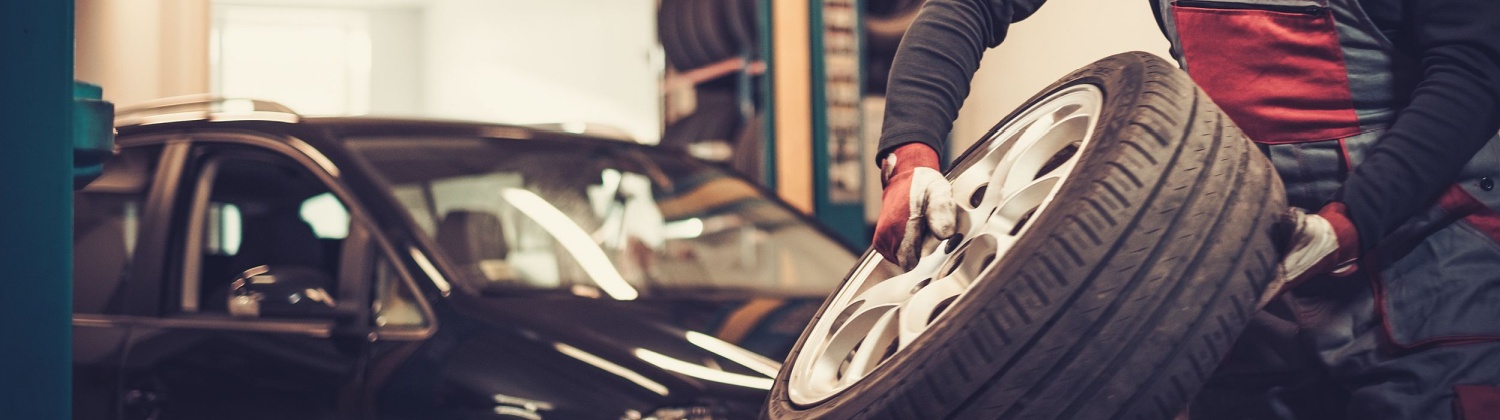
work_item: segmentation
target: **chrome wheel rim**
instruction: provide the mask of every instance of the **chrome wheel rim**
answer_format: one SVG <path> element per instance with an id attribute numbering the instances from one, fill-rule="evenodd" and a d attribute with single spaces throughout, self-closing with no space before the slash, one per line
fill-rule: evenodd
<path id="1" fill-rule="evenodd" d="M 973 164 L 948 174 L 959 209 L 957 235 L 942 241 L 929 240 L 925 252 L 911 271 L 890 270 L 878 254 L 869 252 L 812 328 L 790 367 L 788 391 L 791 402 L 802 405 L 815 404 L 848 389 L 920 339 L 956 302 L 981 281 L 1005 281 L 1001 279 L 985 280 L 1016 242 L 1031 230 L 1031 221 L 1043 215 L 1089 145 L 1103 102 L 1103 93 L 1093 85 L 1077 85 L 1055 92 L 1029 107 L 986 139 L 985 147 L 969 157 Z"/>

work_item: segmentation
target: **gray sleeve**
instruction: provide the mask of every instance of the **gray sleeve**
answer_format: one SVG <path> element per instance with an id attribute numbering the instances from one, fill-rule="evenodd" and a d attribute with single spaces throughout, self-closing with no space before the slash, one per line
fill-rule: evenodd
<path id="1" fill-rule="evenodd" d="M 1398 115 L 1395 122 L 1343 185 L 1341 200 L 1347 205 L 1349 216 L 1359 233 L 1362 250 L 1370 250 L 1412 215 L 1432 205 L 1446 188 L 1455 181 L 1460 170 L 1500 129 L 1500 0 L 1427 0 L 1409 4 L 1406 18 L 1412 29 L 1416 57 L 1420 60 L 1423 75 L 1413 90 L 1409 103 Z"/>
<path id="2" fill-rule="evenodd" d="M 927 143 L 941 154 L 958 111 L 969 92 L 970 82 L 986 49 L 999 45 L 1005 37 L 1010 24 L 1030 16 L 1046 0 L 928 0 L 906 33 L 896 53 L 887 87 L 887 101 L 876 161 L 893 147 L 912 142 Z"/>

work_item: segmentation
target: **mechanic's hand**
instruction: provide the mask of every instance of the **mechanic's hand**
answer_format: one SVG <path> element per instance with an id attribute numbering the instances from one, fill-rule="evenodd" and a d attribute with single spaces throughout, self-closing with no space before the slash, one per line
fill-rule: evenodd
<path id="1" fill-rule="evenodd" d="M 1262 307 L 1284 291 L 1289 290 L 1312 278 L 1324 275 L 1339 277 L 1350 275 L 1357 271 L 1358 248 L 1359 242 L 1355 228 L 1346 216 L 1345 206 L 1337 201 L 1327 204 L 1315 214 L 1308 214 L 1298 208 L 1292 208 L 1283 213 L 1278 221 L 1278 236 L 1282 236 L 1285 255 L 1278 270 L 1278 275 L 1262 297 L 1260 304 Z"/>
<path id="2" fill-rule="evenodd" d="M 882 205 L 874 233 L 874 247 L 884 258 L 910 271 L 916 264 L 923 250 L 921 246 L 929 233 L 939 239 L 950 238 L 955 232 L 957 208 L 952 196 L 952 187 L 940 172 L 937 152 L 924 143 L 908 143 L 891 150 L 881 163 L 883 190 Z"/>

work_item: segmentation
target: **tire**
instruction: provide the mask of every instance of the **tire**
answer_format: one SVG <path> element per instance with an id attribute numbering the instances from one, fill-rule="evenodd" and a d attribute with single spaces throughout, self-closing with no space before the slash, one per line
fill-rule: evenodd
<path id="1" fill-rule="evenodd" d="M 734 4 L 720 0 L 696 0 L 693 14 L 690 21 L 694 26 L 696 34 L 696 41 L 701 43 L 704 53 L 702 57 L 704 61 L 700 66 L 708 64 L 738 56 L 738 49 L 733 28 L 726 23 L 726 17 L 729 13 L 728 9 L 736 6 Z"/>
<path id="2" fill-rule="evenodd" d="M 664 147 L 688 150 L 695 144 L 710 142 L 718 142 L 727 145 L 732 143 L 738 130 L 742 119 L 737 99 L 733 91 L 723 91 L 699 89 L 696 96 L 697 106 L 693 113 L 667 126 L 664 130 L 660 146 Z"/>
<path id="3" fill-rule="evenodd" d="M 684 1 L 676 0 L 665 0 L 659 3 L 657 17 L 657 28 L 658 40 L 662 44 L 663 50 L 669 65 L 675 69 L 682 70 L 690 69 L 692 67 L 685 67 L 687 57 L 691 55 L 686 44 L 687 37 L 678 17 L 683 14 Z"/>
<path id="4" fill-rule="evenodd" d="M 960 217 L 961 246 L 945 240 L 912 271 L 884 280 L 880 270 L 894 268 L 870 251 L 813 319 L 775 381 L 762 417 L 772 419 L 837 418 L 946 419 L 1169 419 L 1183 409 L 1247 323 L 1280 258 L 1271 238 L 1274 216 L 1285 208 L 1283 188 L 1268 162 L 1192 81 L 1173 65 L 1146 53 L 1126 53 L 1106 58 L 1070 74 L 1027 102 L 964 154 L 948 175 L 964 210 L 1000 200 L 974 179 L 1002 180 L 1002 193 L 1013 178 L 1050 189 L 1046 199 L 1017 219 L 1013 203 L 1027 204 L 1029 187 L 1013 195 L 979 225 Z M 1086 109 L 1095 109 L 1092 134 L 1064 144 Z M 922 295 L 940 284 L 964 287 L 962 294 L 931 304 L 940 294 Z M 1027 179 L 1031 166 L 996 164 L 998 156 L 1015 157 L 1019 163 L 1045 158 L 1033 180 Z M 1047 126 L 1040 140 L 1007 142 L 1034 126 Z M 1063 125 L 1031 124 L 1043 115 L 1065 116 Z M 896 321 L 912 319 L 917 332 L 902 342 L 907 326 Z M 910 295 L 896 310 L 880 306 L 903 295 Z M 862 345 L 843 352 L 846 335 Z M 998 245 L 1007 233 L 1016 241 L 1009 248 Z M 827 373 L 846 370 L 849 380 Z M 923 270 L 942 275 L 921 279 Z M 874 351 L 858 352 L 867 343 Z"/>
<path id="5" fill-rule="evenodd" d="M 728 4 L 724 6 L 724 14 L 723 18 L 739 54 L 748 57 L 755 57 L 759 55 L 759 30 L 758 5 L 757 0 L 729 0 Z"/>
<path id="6" fill-rule="evenodd" d="M 731 13 L 728 9 L 739 6 L 718 0 L 661 0 L 657 14 L 658 36 L 668 60 L 672 67 L 680 71 L 687 71 L 737 56 L 740 48 L 736 40 L 739 29 L 729 26 L 725 20 Z"/>

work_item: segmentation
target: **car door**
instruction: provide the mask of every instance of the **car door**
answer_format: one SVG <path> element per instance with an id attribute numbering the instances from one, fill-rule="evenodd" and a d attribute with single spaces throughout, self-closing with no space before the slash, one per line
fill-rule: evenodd
<path id="1" fill-rule="evenodd" d="M 372 322 L 374 330 L 370 336 L 369 358 L 364 379 L 365 386 L 356 418 L 402 418 L 400 413 L 414 411 L 429 417 L 436 406 L 436 375 L 432 372 L 425 372 L 420 361 L 414 364 L 410 361 L 437 331 L 437 319 L 430 304 L 415 283 L 416 276 L 399 258 L 390 242 L 371 236 L 370 245 L 362 249 L 350 248 L 351 253 L 365 251 L 364 264 L 351 265 L 365 270 L 362 275 L 372 280 Z M 357 238 L 368 232 L 357 227 L 350 237 Z"/>
<path id="2" fill-rule="evenodd" d="M 350 197 L 337 184 L 335 171 L 309 147 L 294 148 L 281 141 L 252 135 L 197 135 L 187 156 L 180 191 L 171 206 L 170 236 L 157 316 L 134 320 L 126 348 L 121 381 L 127 402 L 123 411 L 127 419 L 197 419 L 330 418 L 347 416 L 356 406 L 367 349 L 365 342 L 369 293 L 342 256 L 346 246 L 366 247 L 365 241 L 350 240 Z M 230 311 L 231 294 L 245 291 L 233 281 L 261 271 L 277 277 L 258 277 L 255 283 L 299 273 L 297 287 L 257 291 L 261 309 L 254 313 Z"/>
<path id="3" fill-rule="evenodd" d="M 129 330 L 130 311 L 125 305 L 130 289 L 150 278 L 136 262 L 160 254 L 161 240 L 142 240 L 162 219 L 149 216 L 149 209 L 160 206 L 149 205 L 153 181 L 166 166 L 159 165 L 161 146 L 124 148 L 105 164 L 99 177 L 74 193 L 73 270 L 73 288 L 72 393 L 74 419 L 113 419 L 119 417 L 119 363 Z"/>

